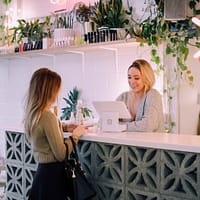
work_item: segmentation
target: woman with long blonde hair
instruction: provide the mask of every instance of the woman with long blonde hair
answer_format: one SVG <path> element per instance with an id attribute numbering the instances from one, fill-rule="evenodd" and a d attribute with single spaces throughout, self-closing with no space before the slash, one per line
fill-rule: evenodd
<path id="1" fill-rule="evenodd" d="M 61 88 L 61 79 L 60 75 L 53 71 L 47 68 L 40 68 L 34 72 L 30 81 L 26 103 L 25 108 L 25 117 L 24 121 L 25 131 L 26 136 L 32 147 L 35 160 L 38 162 L 38 167 L 33 180 L 32 187 L 29 193 L 29 200 L 53 200 L 57 199 L 62 200 L 66 200 L 67 198 L 65 192 L 64 165 L 64 161 L 66 154 L 66 147 L 64 142 L 68 145 L 69 154 L 73 148 L 70 138 L 64 141 L 63 132 L 63 128 L 62 124 L 57 117 L 51 110 L 52 105 L 56 102 L 59 92 Z M 70 131 L 72 131 L 72 136 L 76 143 L 77 143 L 80 136 L 85 133 L 85 128 L 82 126 L 73 126 L 75 127 L 70 127 Z"/>

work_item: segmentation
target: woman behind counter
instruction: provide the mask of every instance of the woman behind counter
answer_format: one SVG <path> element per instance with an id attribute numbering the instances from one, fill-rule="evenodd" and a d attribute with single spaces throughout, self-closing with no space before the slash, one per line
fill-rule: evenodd
<path id="1" fill-rule="evenodd" d="M 31 79 L 29 87 L 26 105 L 25 110 L 25 131 L 27 138 L 31 144 L 35 160 L 39 163 L 32 185 L 32 187 L 29 196 L 29 200 L 66 200 L 67 198 L 65 192 L 64 164 L 64 160 L 66 156 L 66 147 L 64 143 L 63 132 L 63 128 L 61 123 L 58 119 L 55 114 L 50 111 L 52 106 L 57 99 L 61 86 L 61 77 L 56 72 L 52 71 L 47 68 L 41 68 L 34 72 Z M 85 128 L 81 126 L 69 126 L 64 128 L 67 131 L 72 131 L 72 136 L 77 143 L 80 136 L 85 133 Z M 70 139 L 66 139 L 65 142 L 68 146 L 69 153 L 71 153 L 73 147 Z"/>
<path id="2" fill-rule="evenodd" d="M 127 106 L 130 112 L 132 117 L 131 121 L 127 123 L 127 131 L 136 132 L 164 132 L 164 117 L 163 113 L 162 100 L 161 96 L 157 90 L 152 88 L 155 82 L 155 76 L 152 68 L 147 61 L 142 59 L 139 59 L 134 61 L 128 69 L 128 82 L 130 87 L 130 91 L 125 92 L 120 95 L 117 99 L 117 101 L 124 101 Z"/>

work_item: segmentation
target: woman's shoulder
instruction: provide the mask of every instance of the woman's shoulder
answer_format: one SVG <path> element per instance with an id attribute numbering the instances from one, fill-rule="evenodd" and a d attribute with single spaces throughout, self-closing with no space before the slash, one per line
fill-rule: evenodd
<path id="1" fill-rule="evenodd" d="M 50 111 L 46 111 L 42 112 L 41 116 L 41 120 L 55 120 L 56 118 L 55 114 Z"/>
<path id="2" fill-rule="evenodd" d="M 147 95 L 154 96 L 161 96 L 161 95 L 158 90 L 157 90 L 153 88 L 151 89 L 147 92 Z"/>
<path id="3" fill-rule="evenodd" d="M 147 98 L 150 102 L 153 101 L 158 102 L 162 101 L 162 97 L 158 90 L 154 89 L 150 89 L 147 93 Z"/>
<path id="4" fill-rule="evenodd" d="M 124 91 L 126 92 L 122 92 L 117 98 L 117 100 L 118 100 L 122 99 L 127 98 L 127 97 L 129 93 L 129 91 Z"/>

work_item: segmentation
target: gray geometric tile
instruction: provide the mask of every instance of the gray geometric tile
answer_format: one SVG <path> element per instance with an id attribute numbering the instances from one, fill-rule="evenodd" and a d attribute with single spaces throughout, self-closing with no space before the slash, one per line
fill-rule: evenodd
<path id="1" fill-rule="evenodd" d="M 125 196 L 124 187 L 103 182 L 96 181 L 97 188 L 96 190 L 98 195 L 96 199 L 94 200 L 125 200 Z"/>
<path id="2" fill-rule="evenodd" d="M 14 197 L 23 198 L 24 194 L 24 189 L 23 180 L 23 167 L 15 165 L 7 165 L 7 176 L 6 191 L 6 195 L 8 195 Z"/>
<path id="3" fill-rule="evenodd" d="M 135 188 L 128 188 L 127 186 L 126 197 L 125 199 L 128 200 L 160 200 L 159 194 L 155 193 L 148 192 L 134 189 Z"/>
<path id="4" fill-rule="evenodd" d="M 160 186 L 160 150 L 144 148 L 136 147 L 128 147 L 127 145 L 126 152 L 126 159 L 127 164 L 125 169 L 126 171 L 125 175 L 126 185 L 130 188 L 138 189 L 139 190 L 149 192 L 159 192 Z"/>
<path id="5" fill-rule="evenodd" d="M 161 190 L 163 194 L 167 194 L 171 196 L 180 197 L 193 200 L 196 199 L 200 199 L 200 182 L 199 178 L 200 166 L 199 157 L 197 154 L 193 153 L 171 151 L 163 150 L 161 156 Z"/>
<path id="6" fill-rule="evenodd" d="M 28 199 L 28 193 L 31 188 L 35 172 L 36 172 L 36 168 L 31 168 L 25 167 L 24 170 L 24 194 L 25 200 Z"/>
<path id="7" fill-rule="evenodd" d="M 162 150 L 150 148 L 121 145 L 97 142 L 85 141 L 80 141 L 78 145 L 79 156 L 87 177 L 88 177 L 96 189 L 98 196 L 92 200 L 200 200 L 200 154 L 184 152 Z M 34 159 L 30 144 L 26 141 L 23 133 L 6 132 L 6 152 L 7 158 L 6 162 L 7 176 L 7 183 L 6 190 L 7 200 L 27 200 L 28 192 L 30 188 L 37 165 Z"/>
<path id="8" fill-rule="evenodd" d="M 105 183 L 109 183 L 113 184 L 120 185 L 124 184 L 124 147 L 121 145 L 117 145 L 102 143 L 95 143 L 95 158 L 94 162 L 95 166 L 95 179 L 103 181 Z"/>
<path id="9" fill-rule="evenodd" d="M 188 200 L 188 199 L 177 197 L 171 197 L 168 195 L 169 196 L 164 196 L 164 194 L 161 198 L 161 200 Z"/>
<path id="10" fill-rule="evenodd" d="M 22 197 L 17 196 L 19 195 L 13 195 L 9 194 L 6 196 L 6 200 L 24 200 L 24 198 Z"/>
<path id="11" fill-rule="evenodd" d="M 16 163 L 23 165 L 24 153 L 23 149 L 24 141 L 24 134 L 20 133 L 15 133 L 6 131 L 6 158 L 7 162 Z"/>
<path id="12" fill-rule="evenodd" d="M 93 176 L 95 173 L 93 169 L 94 169 L 93 165 L 94 165 L 93 161 L 94 159 L 93 157 L 94 143 L 85 141 L 83 142 L 84 141 L 79 141 L 78 146 L 78 150 L 79 158 L 81 162 L 83 168 L 88 177 L 93 177 Z"/>
<path id="13" fill-rule="evenodd" d="M 24 144 L 24 148 L 23 146 L 24 150 L 24 163 L 26 166 L 26 167 L 28 166 L 34 168 L 35 168 L 36 162 L 33 155 L 33 151 L 32 151 L 30 143 L 25 139 Z"/>

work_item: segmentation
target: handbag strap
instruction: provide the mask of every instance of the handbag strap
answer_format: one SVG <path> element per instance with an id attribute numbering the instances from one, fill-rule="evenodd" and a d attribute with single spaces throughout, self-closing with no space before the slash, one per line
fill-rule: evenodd
<path id="1" fill-rule="evenodd" d="M 79 162 L 79 157 L 77 151 L 77 146 L 75 142 L 74 141 L 72 136 L 69 137 L 72 143 L 74 156 L 75 156 L 76 161 Z"/>
<path id="2" fill-rule="evenodd" d="M 66 154 L 65 159 L 65 163 L 67 163 L 69 159 L 68 156 L 69 158 L 68 151 L 69 153 L 68 149 L 68 145 L 65 143 L 64 143 L 66 147 Z"/>

